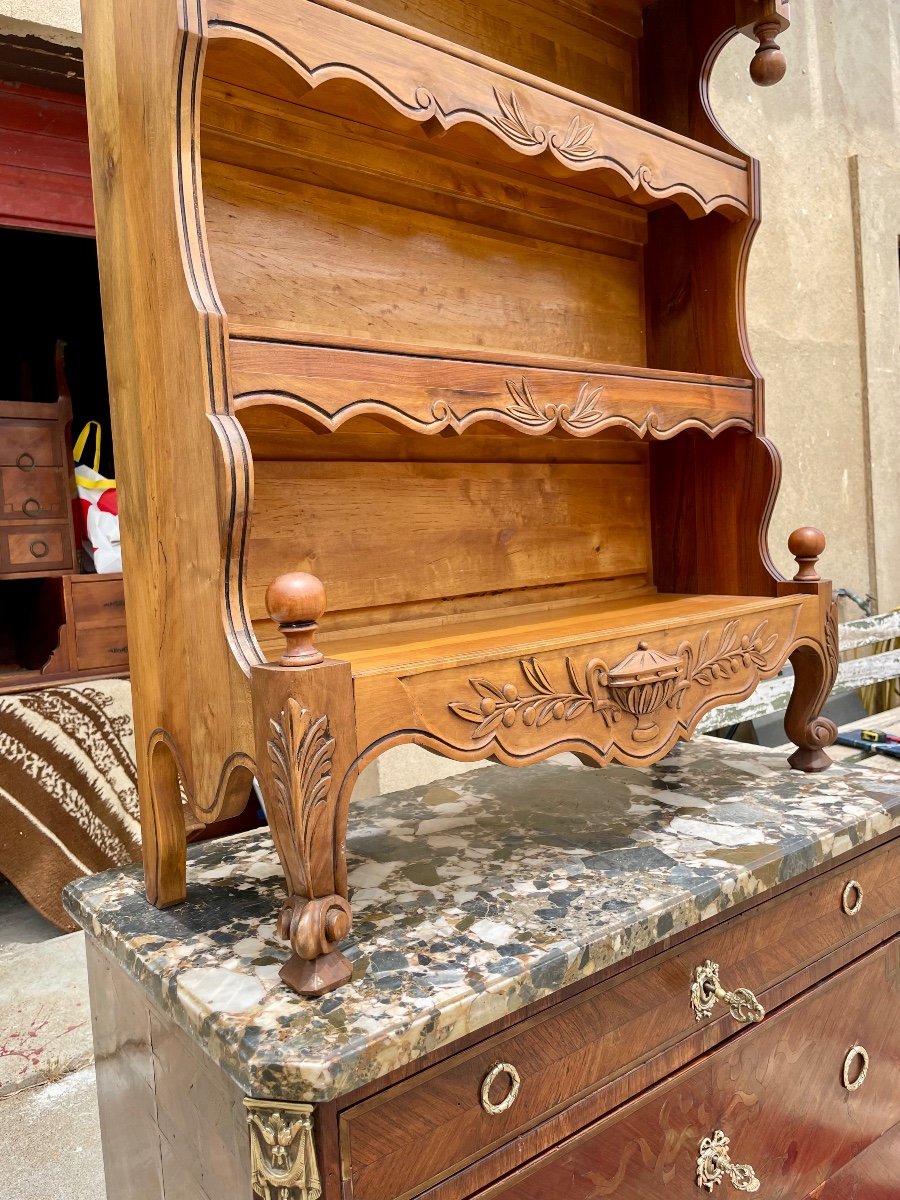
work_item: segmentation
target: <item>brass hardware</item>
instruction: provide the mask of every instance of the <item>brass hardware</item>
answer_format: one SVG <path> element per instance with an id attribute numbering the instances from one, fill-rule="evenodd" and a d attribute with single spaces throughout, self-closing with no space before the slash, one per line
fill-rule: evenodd
<path id="1" fill-rule="evenodd" d="M 717 1001 L 722 1001 L 727 1005 L 733 1018 L 742 1023 L 752 1023 L 762 1021 L 765 1016 L 765 1010 L 756 997 L 749 989 L 741 988 L 731 992 L 725 990 L 719 980 L 719 965 L 708 959 L 703 965 L 695 968 L 693 982 L 691 986 L 691 1003 L 697 1022 L 710 1016 Z"/>
<path id="2" fill-rule="evenodd" d="M 24 514 L 30 516 L 37 515 L 43 510 L 40 502 L 37 498 L 29 497 L 23 502 L 21 507 Z"/>
<path id="3" fill-rule="evenodd" d="M 49 552 L 49 547 L 45 540 L 40 539 L 31 542 L 29 546 L 29 550 L 33 557 L 40 559 L 45 558 Z"/>
<path id="4" fill-rule="evenodd" d="M 851 1092 L 860 1088 L 866 1080 L 869 1067 L 869 1055 L 863 1046 L 856 1044 L 848 1052 L 843 1063 L 842 1079 L 844 1087 Z M 855 1078 L 851 1080 L 850 1071 L 857 1057 L 861 1062 L 861 1066 Z"/>
<path id="5" fill-rule="evenodd" d="M 862 886 L 857 880 L 851 879 L 846 884 L 843 890 L 841 902 L 844 913 L 849 916 L 854 916 L 858 914 L 862 907 L 864 894 Z M 851 898 L 855 892 L 856 898 L 855 902 L 851 903 Z"/>
<path id="6" fill-rule="evenodd" d="M 251 1179 L 254 1195 L 263 1200 L 319 1200 L 322 1188 L 316 1159 L 312 1128 L 313 1106 L 308 1104 L 291 1104 L 245 1098 L 251 1142 Z"/>
<path id="7" fill-rule="evenodd" d="M 727 1177 L 736 1190 L 752 1193 L 759 1190 L 760 1182 L 753 1169 L 749 1164 L 737 1164 L 732 1162 L 729 1155 L 730 1139 L 720 1130 L 716 1130 L 711 1137 L 704 1138 L 700 1144 L 700 1151 L 697 1161 L 697 1186 L 710 1191 Z"/>
<path id="8" fill-rule="evenodd" d="M 489 1070 L 482 1083 L 480 1093 L 481 1104 L 485 1111 L 492 1115 L 501 1114 L 510 1108 L 517 1098 L 520 1090 L 521 1080 L 518 1072 L 513 1065 L 505 1062 L 498 1062 Z M 505 1098 L 497 1104 L 491 1102 L 489 1096 L 490 1090 L 494 1082 L 502 1074 L 506 1074 L 511 1081 L 511 1085 Z"/>
<path id="9" fill-rule="evenodd" d="M 35 459 L 29 452 L 23 452 L 18 457 L 16 461 L 17 467 L 23 471 L 31 471 L 35 466 Z"/>

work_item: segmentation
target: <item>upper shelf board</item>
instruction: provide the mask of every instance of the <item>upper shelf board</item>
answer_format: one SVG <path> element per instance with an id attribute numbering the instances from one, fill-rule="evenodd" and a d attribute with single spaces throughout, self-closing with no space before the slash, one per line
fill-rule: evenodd
<path id="1" fill-rule="evenodd" d="M 519 155 L 548 160 L 571 173 L 602 171 L 611 194 L 641 205 L 655 205 L 671 199 L 693 219 L 717 210 L 733 220 L 749 214 L 750 184 L 747 162 L 428 34 L 338 0 L 299 0 L 287 6 L 277 0 L 255 0 L 252 25 L 247 23 L 247 0 L 211 0 L 208 12 L 209 37 L 239 39 L 265 48 L 293 67 L 306 89 L 314 89 L 329 81 L 356 81 L 377 94 L 398 112 L 419 123 L 433 136 L 467 122 L 488 130 Z"/>
<path id="2" fill-rule="evenodd" d="M 355 350 L 280 342 L 246 335 L 230 339 L 232 381 L 236 409 L 270 404 L 308 415 L 320 427 L 333 431 L 350 418 L 365 415 L 387 417 L 412 430 L 431 434 L 449 430 L 459 433 L 478 421 L 490 420 L 530 435 L 545 435 L 555 431 L 583 438 L 618 425 L 641 437 L 668 438 L 686 428 L 696 427 L 714 435 L 731 426 L 752 429 L 753 390 L 751 381 L 610 366 L 572 360 L 522 359 L 521 364 L 457 360 L 381 350 Z"/>

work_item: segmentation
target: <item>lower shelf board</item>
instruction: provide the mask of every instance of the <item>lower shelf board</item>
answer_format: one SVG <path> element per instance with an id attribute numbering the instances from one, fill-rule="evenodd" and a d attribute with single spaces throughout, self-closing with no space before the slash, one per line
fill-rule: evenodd
<path id="1" fill-rule="evenodd" d="M 545 604 L 519 608 L 510 616 L 503 610 L 470 613 L 409 629 L 401 622 L 368 632 L 345 632 L 318 640 L 327 655 L 351 662 L 355 676 L 423 670 L 527 655 L 630 637 L 640 640 L 655 633 L 661 638 L 688 625 L 747 619 L 748 633 L 753 627 L 753 620 L 797 608 L 797 598 L 668 595 L 653 592 L 616 600 L 582 601 L 553 609 Z"/>

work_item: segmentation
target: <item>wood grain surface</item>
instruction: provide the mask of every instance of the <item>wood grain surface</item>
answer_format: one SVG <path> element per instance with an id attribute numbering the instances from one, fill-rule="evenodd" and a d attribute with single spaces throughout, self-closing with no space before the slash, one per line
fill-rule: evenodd
<path id="1" fill-rule="evenodd" d="M 528 1021 L 342 1114 L 341 1123 L 345 1175 L 355 1200 L 389 1200 L 414 1193 L 480 1157 L 578 1099 L 646 1063 L 689 1035 L 698 1025 L 688 999 L 694 968 L 711 959 L 719 964 L 721 981 L 727 989 L 746 988 L 761 996 L 808 965 L 817 963 L 851 938 L 887 920 L 900 909 L 896 844 L 867 854 L 853 864 L 853 877 L 862 884 L 865 897 L 860 913 L 849 917 L 840 906 L 848 872 L 841 867 L 688 941 L 679 949 L 655 955 L 649 962 L 532 1021 Z M 501 1060 L 512 1064 L 523 1080 L 516 1103 L 500 1116 L 484 1112 L 478 1090 L 490 1067 Z M 731 1037 L 740 1026 L 720 1003 L 705 1023 L 708 1046 Z"/>

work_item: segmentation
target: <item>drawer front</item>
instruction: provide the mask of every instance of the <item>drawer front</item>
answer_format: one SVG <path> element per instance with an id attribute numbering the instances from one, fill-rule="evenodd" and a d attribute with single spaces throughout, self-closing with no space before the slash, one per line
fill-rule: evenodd
<path id="1" fill-rule="evenodd" d="M 120 575 L 113 577 L 72 578 L 72 605 L 76 628 L 79 632 L 92 628 L 121 627 L 125 625 L 125 607 L 123 581 Z"/>
<path id="2" fill-rule="evenodd" d="M 128 668 L 128 640 L 124 625 L 119 625 L 111 629 L 79 629 L 75 628 L 75 661 L 79 671 L 104 670 L 119 667 L 125 672 Z"/>
<path id="3" fill-rule="evenodd" d="M 599 1197 L 632 1200 L 664 1195 L 669 1200 L 694 1200 L 710 1194 L 696 1183 L 701 1142 L 721 1130 L 731 1142 L 727 1150 L 733 1162 L 750 1166 L 760 1182 L 758 1194 L 769 1200 L 802 1200 L 900 1120 L 900 939 L 893 940 L 694 1066 L 581 1133 L 537 1164 L 482 1194 L 495 1200 L 594 1200 Z M 868 1071 L 857 1091 L 847 1088 L 858 1081 L 862 1055 L 848 1053 L 858 1045 L 868 1054 Z M 727 1178 L 711 1190 L 725 1199 L 738 1194 Z"/>
<path id="4" fill-rule="evenodd" d="M 547 1116 L 690 1034 L 698 1025 L 690 1000 L 694 969 L 709 960 L 719 963 L 721 984 L 728 990 L 744 988 L 760 993 L 900 910 L 900 842 L 881 847 L 689 940 L 551 1010 L 349 1110 L 341 1116 L 342 1162 L 352 1200 L 391 1200 L 413 1194 L 516 1136 Z M 485 1110 L 480 1091 L 489 1072 L 501 1062 L 513 1067 L 520 1081 L 514 1103 L 499 1113 Z M 713 1041 L 728 1037 L 741 1027 L 721 1002 L 707 1018 Z M 513 1085 L 509 1074 L 499 1070 L 487 1102 L 502 1101 Z M 857 912 L 857 891 L 844 892 L 851 878 L 861 886 L 863 898 Z"/>
<path id="5" fill-rule="evenodd" d="M 71 545 L 68 528 L 64 525 L 48 526 L 33 524 L 22 530 L 0 529 L 0 560 L 5 571 L 12 573 L 23 573 L 71 569 L 73 565 Z"/>
<path id="6" fill-rule="evenodd" d="M 900 1124 L 884 1135 L 813 1193 L 808 1200 L 897 1200 L 900 1169 Z"/>
<path id="7" fill-rule="evenodd" d="M 61 466 L 61 445 L 54 422 L 0 421 L 0 466 L 12 466 L 26 473 L 36 467 Z"/>
<path id="8" fill-rule="evenodd" d="M 36 467 L 29 471 L 23 471 L 14 466 L 0 467 L 0 515 L 6 519 L 37 520 L 66 516 L 68 500 L 65 480 L 60 470 L 50 467 Z"/>

